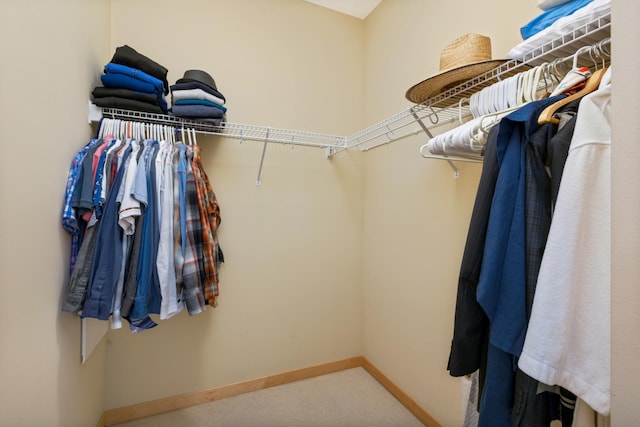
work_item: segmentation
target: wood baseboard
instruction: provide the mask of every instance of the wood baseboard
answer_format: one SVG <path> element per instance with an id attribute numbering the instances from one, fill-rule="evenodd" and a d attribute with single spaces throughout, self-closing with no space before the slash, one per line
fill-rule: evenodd
<path id="1" fill-rule="evenodd" d="M 106 412 L 103 412 L 102 416 L 101 417 L 98 422 L 97 427 L 106 427 Z"/>
<path id="2" fill-rule="evenodd" d="M 443 426 L 407 394 L 394 383 L 369 361 L 363 357 L 363 363 L 362 367 L 384 387 L 391 394 L 399 401 L 417 418 L 428 427 L 441 427 Z"/>
<path id="3" fill-rule="evenodd" d="M 250 392 L 288 383 L 358 367 L 362 367 L 368 372 L 422 422 L 428 427 L 442 427 L 437 421 L 371 363 L 361 356 L 281 373 L 197 392 L 193 392 L 105 411 L 97 427 L 104 427 L 164 413 Z"/>

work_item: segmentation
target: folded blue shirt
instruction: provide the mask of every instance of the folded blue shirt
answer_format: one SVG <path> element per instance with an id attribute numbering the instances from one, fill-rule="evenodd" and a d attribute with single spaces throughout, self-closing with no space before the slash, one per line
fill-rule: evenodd
<path id="1" fill-rule="evenodd" d="M 216 108 L 204 105 L 174 105 L 171 110 L 172 114 L 179 117 L 202 118 L 223 118 L 224 112 L 218 108 Z"/>
<path id="2" fill-rule="evenodd" d="M 207 100 L 191 99 L 182 99 L 184 100 L 179 100 L 174 102 L 174 105 L 203 105 L 212 107 L 217 108 L 225 112 L 227 111 L 227 108 L 223 106 Z"/>
<path id="3" fill-rule="evenodd" d="M 166 112 L 168 108 L 163 92 L 155 90 L 155 87 L 151 84 L 143 81 L 134 77 L 123 74 L 110 73 L 101 75 L 101 80 L 104 86 L 108 88 L 118 88 L 127 89 L 139 92 L 155 94 L 157 97 L 160 107 Z"/>
<path id="4" fill-rule="evenodd" d="M 154 86 L 154 92 L 164 93 L 164 83 L 160 80 L 140 70 L 120 64 L 112 63 L 106 64 L 104 69 L 106 74 L 120 74 L 132 77 Z"/>
<path id="5" fill-rule="evenodd" d="M 101 75 L 101 80 L 104 86 L 108 88 L 120 88 L 129 89 L 134 91 L 153 94 L 157 93 L 153 85 L 133 77 L 122 74 L 112 74 L 110 73 Z"/>
<path id="6" fill-rule="evenodd" d="M 525 40 L 545 29 L 553 24 L 558 19 L 572 14 L 594 0 L 573 0 L 548 10 L 532 20 L 521 28 L 521 34 L 524 40 Z"/>

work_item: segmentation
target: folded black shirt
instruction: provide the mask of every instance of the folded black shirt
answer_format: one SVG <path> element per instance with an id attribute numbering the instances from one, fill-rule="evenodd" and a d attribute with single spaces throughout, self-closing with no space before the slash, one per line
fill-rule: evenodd
<path id="1" fill-rule="evenodd" d="M 146 93 L 134 91 L 129 89 L 119 88 L 115 88 L 99 87 L 101 86 L 93 88 L 95 89 L 92 92 L 94 99 L 97 98 L 114 97 L 123 98 L 140 101 L 160 106 L 158 99 L 156 94 Z"/>
<path id="2" fill-rule="evenodd" d="M 100 107 L 114 108 L 137 111 L 161 114 L 165 113 L 162 108 L 156 105 L 142 101 L 132 99 L 116 97 L 117 96 L 109 96 L 107 97 L 94 98 L 93 103 Z"/>

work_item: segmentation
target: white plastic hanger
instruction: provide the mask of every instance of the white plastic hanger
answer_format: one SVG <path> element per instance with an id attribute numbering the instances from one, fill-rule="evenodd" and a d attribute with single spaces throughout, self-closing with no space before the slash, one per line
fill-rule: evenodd
<path id="1" fill-rule="evenodd" d="M 579 67 L 577 62 L 580 55 L 583 53 L 592 51 L 592 46 L 583 46 L 576 51 L 573 56 L 573 64 L 571 69 L 565 75 L 556 88 L 551 94 L 550 96 L 560 95 L 567 90 L 590 77 L 591 73 L 588 67 Z"/>
<path id="2" fill-rule="evenodd" d="M 100 121 L 100 123 L 97 136 L 98 139 L 102 139 L 104 132 L 104 128 L 106 125 L 106 121 L 107 123 L 108 119 L 104 118 Z"/>

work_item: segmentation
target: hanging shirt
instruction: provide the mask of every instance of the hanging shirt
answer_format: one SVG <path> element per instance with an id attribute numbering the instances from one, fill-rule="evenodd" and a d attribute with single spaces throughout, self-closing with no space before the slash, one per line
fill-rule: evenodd
<path id="1" fill-rule="evenodd" d="M 552 203 L 551 184 L 553 179 L 559 181 L 566 157 L 559 154 L 559 142 L 567 137 L 567 130 L 573 131 L 573 127 L 562 126 L 563 132 L 558 132 L 559 125 L 552 123 L 544 123 L 531 136 L 526 144 L 525 153 L 526 172 L 525 177 L 526 190 L 525 199 L 525 250 L 526 272 L 526 318 L 528 323 L 535 293 L 540 265 L 551 221 Z M 561 412 L 560 395 L 551 391 L 540 393 L 538 381 L 518 370 L 516 373 L 512 419 L 514 427 L 547 427 L 555 419 L 562 419 L 563 425 L 571 426 L 570 411 Z M 565 115 L 576 114 L 580 98 L 562 107 L 558 112 Z M 553 145 L 555 156 L 551 159 L 548 153 Z M 570 393 L 565 391 L 563 402 Z"/>
<path id="2" fill-rule="evenodd" d="M 547 243 L 541 266 L 531 317 L 519 366 L 526 373 L 544 383 L 561 385 L 575 394 L 600 414 L 608 415 L 610 410 L 610 227 L 611 213 L 610 190 L 610 171 L 611 130 L 610 122 L 611 83 L 610 68 L 603 77 L 599 89 L 583 98 L 580 105 L 573 138 L 565 167 Z"/>
<path id="3" fill-rule="evenodd" d="M 160 292 L 156 264 L 158 239 L 159 233 L 158 222 L 155 168 L 155 158 L 159 149 L 157 141 L 146 141 L 145 144 L 150 146 L 145 158 L 140 160 L 146 164 L 145 180 L 147 188 L 147 208 L 144 213 L 144 221 L 142 233 L 142 239 L 138 261 L 137 282 L 137 288 L 135 298 L 129 316 L 130 327 L 132 332 L 137 332 L 157 326 L 149 317 L 149 313 L 160 313 Z"/>
<path id="4" fill-rule="evenodd" d="M 205 303 L 202 278 L 204 277 L 204 271 L 202 255 L 202 243 L 203 238 L 202 227 L 198 205 L 198 198 L 192 164 L 192 154 L 190 150 L 186 152 L 186 187 L 185 196 L 186 200 L 185 215 L 185 222 L 186 230 L 184 235 L 186 242 L 184 249 L 184 262 L 182 274 L 184 285 L 184 291 L 183 295 L 190 316 L 201 312 L 205 309 Z"/>
<path id="5" fill-rule="evenodd" d="M 219 294 L 218 290 L 217 263 L 217 245 L 215 237 L 217 228 L 220 222 L 220 210 L 214 193 L 210 185 L 206 174 L 202 165 L 199 146 L 192 147 L 193 153 L 193 161 L 192 165 L 194 173 L 196 189 L 198 197 L 198 205 L 202 227 L 203 262 L 204 272 L 203 285 L 205 298 L 208 304 L 212 306 L 216 306 L 216 298 Z"/>
<path id="6" fill-rule="evenodd" d="M 537 120 L 544 108 L 563 98 L 559 96 L 529 103 L 501 120 L 497 139 L 497 151 L 499 171 L 491 207 L 477 293 L 478 301 L 489 318 L 490 326 L 487 359 L 487 373 L 481 399 L 480 416 L 480 426 L 497 427 L 511 425 L 515 371 L 517 364 L 516 358 L 520 353 L 526 330 L 525 235 L 525 149 L 528 139 L 539 127 Z"/>
<path id="7" fill-rule="evenodd" d="M 87 287 L 90 280 L 93 256 L 97 234 L 100 225 L 99 221 L 95 220 L 88 223 L 76 260 L 75 265 L 69 279 L 69 284 L 63 300 L 61 311 L 81 313 L 85 299 Z"/>
<path id="8" fill-rule="evenodd" d="M 159 184 L 158 198 L 160 229 L 160 236 L 156 263 L 160 285 L 161 298 L 160 319 L 168 319 L 183 309 L 183 304 L 179 301 L 176 286 L 176 273 L 174 255 L 174 185 L 173 162 L 173 146 L 169 142 L 162 145 L 162 156 L 158 156 L 157 160 L 161 158 L 162 162 L 157 164 L 157 170 L 161 170 Z"/>
<path id="9" fill-rule="evenodd" d="M 94 138 L 77 153 L 73 160 L 68 173 L 62 217 L 62 225 L 65 230 L 71 234 L 71 250 L 69 272 L 73 271 L 80 244 L 80 238 L 82 232 L 77 213 L 73 206 L 73 198 L 75 190 L 79 180 L 82 163 L 87 152 L 94 145 L 100 141 Z"/>
<path id="10" fill-rule="evenodd" d="M 101 196 L 104 174 L 104 164 L 106 160 L 106 152 L 118 141 L 114 139 L 109 139 L 96 150 L 93 155 L 92 172 L 93 176 L 92 191 L 92 197 L 91 208 L 97 218 L 100 218 L 102 213 L 100 209 L 101 203 L 100 194 Z"/>
<path id="11" fill-rule="evenodd" d="M 117 218 L 118 209 L 116 199 L 124 173 L 124 168 L 120 168 L 117 174 L 100 219 L 101 225 L 97 232 L 93 262 L 91 269 L 91 278 L 87 288 L 86 297 L 81 317 L 91 317 L 106 321 L 110 316 L 114 294 L 122 263 L 122 231 L 118 225 Z M 130 155 L 131 149 L 130 146 L 125 153 L 124 161 Z"/>
<path id="12" fill-rule="evenodd" d="M 184 257 L 186 242 L 186 177 L 187 173 L 186 154 L 186 146 L 179 143 L 174 153 L 173 165 L 172 166 L 174 174 L 174 259 L 176 275 L 176 286 L 183 302 L 184 298 L 183 292 L 184 288 L 183 272 L 184 264 Z"/>
<path id="13" fill-rule="evenodd" d="M 123 227 L 122 253 L 123 252 L 121 267 L 112 304 L 111 329 L 120 329 L 122 325 L 121 307 L 127 266 L 131 251 L 133 240 L 133 233 L 129 233 Z M 119 208 L 119 217 L 121 216 L 122 210 L 122 204 L 125 197 L 125 193 L 131 189 L 126 186 L 127 178 L 129 174 L 131 165 L 137 163 L 136 156 L 140 145 L 135 141 L 132 140 L 127 142 L 131 149 L 131 153 L 123 163 L 120 156 L 116 159 L 114 163 L 119 163 L 121 167 L 125 168 L 123 180 L 121 184 L 117 195 L 116 202 Z M 119 225 L 122 226 L 119 220 Z"/>
<path id="14" fill-rule="evenodd" d="M 491 205 L 498 173 L 498 161 L 496 148 L 497 140 L 498 126 L 494 126 L 490 130 L 485 148 L 482 171 L 472 213 L 459 274 L 455 312 L 453 338 L 447 368 L 452 376 L 464 376 L 479 370 L 484 374 L 483 360 L 488 336 L 488 318 L 477 300 L 476 295 Z M 484 375 L 480 379 L 480 389 L 482 389 Z"/>
<path id="15" fill-rule="evenodd" d="M 93 198 L 93 186 L 94 182 L 93 173 L 93 155 L 99 148 L 105 144 L 103 140 L 97 143 L 92 145 L 87 151 L 82 163 L 78 177 L 78 182 L 74 191 L 72 206 L 76 210 L 78 218 L 86 223 L 90 220 Z"/>
<path id="16" fill-rule="evenodd" d="M 140 201 L 134 197 L 132 192 L 137 170 L 137 156 L 140 149 L 140 144 L 136 141 L 131 141 L 132 150 L 129 162 L 128 162 L 125 174 L 124 183 L 121 187 L 123 191 L 119 202 L 119 223 L 125 235 L 133 235 L 135 231 L 136 218 L 141 215 Z"/>

